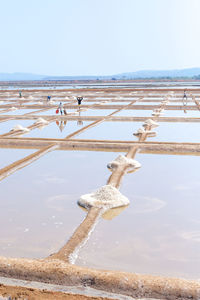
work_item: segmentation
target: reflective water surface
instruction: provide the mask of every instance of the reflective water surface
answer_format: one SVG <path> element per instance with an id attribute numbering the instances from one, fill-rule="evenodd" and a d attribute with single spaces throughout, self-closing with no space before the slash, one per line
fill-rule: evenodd
<path id="1" fill-rule="evenodd" d="M 109 216 L 101 221 L 85 247 L 81 250 L 80 255 L 76 263 L 79 265 L 105 269 L 105 268 L 139 273 L 143 273 L 191 278 L 198 279 L 200 266 L 200 228 L 199 211 L 200 207 L 199 196 L 199 188 L 200 184 L 199 175 L 200 162 L 198 157 L 154 155 L 137 154 L 136 158 L 142 165 L 141 169 L 135 173 L 127 175 L 124 179 L 120 191 L 130 199 L 130 205 L 117 216 L 110 220 Z"/>
<path id="2" fill-rule="evenodd" d="M 0 213 L 0 253 L 5 256 L 20 257 L 45 257 L 61 248 L 85 216 L 85 212 L 80 209 L 77 205 L 77 201 L 81 195 L 97 189 L 106 183 L 107 178 L 110 174 L 106 167 L 107 164 L 117 153 L 85 152 L 79 151 L 75 152 L 69 151 L 55 151 L 46 155 L 25 168 L 18 171 L 4 180 L 0 182 L 1 188 Z M 6 154 L 4 151 L 3 159 Z"/>

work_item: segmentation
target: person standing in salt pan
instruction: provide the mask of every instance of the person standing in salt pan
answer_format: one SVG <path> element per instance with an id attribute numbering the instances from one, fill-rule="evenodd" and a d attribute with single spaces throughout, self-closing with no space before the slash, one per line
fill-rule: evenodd
<path id="1" fill-rule="evenodd" d="M 82 99 L 83 101 L 83 97 L 77 97 L 78 104 L 80 107 L 81 104 Z"/>
<path id="2" fill-rule="evenodd" d="M 187 104 L 187 99 L 186 90 L 184 90 L 183 101 L 183 106 L 186 106 Z M 187 112 L 184 108 L 184 113 L 186 113 Z M 185 101 L 185 102 L 184 103 L 184 101 Z"/>
<path id="3" fill-rule="evenodd" d="M 60 110 L 61 116 L 63 113 L 63 105 L 61 101 L 58 108 Z"/>

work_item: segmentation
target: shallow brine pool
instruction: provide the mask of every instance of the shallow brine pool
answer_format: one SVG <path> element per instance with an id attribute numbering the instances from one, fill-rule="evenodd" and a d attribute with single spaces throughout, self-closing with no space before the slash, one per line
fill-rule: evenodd
<path id="1" fill-rule="evenodd" d="M 16 125 L 21 125 L 23 127 L 27 127 L 33 124 L 35 122 L 32 120 L 9 120 L 11 121 L 1 122 L 0 125 L 0 134 L 4 134 L 8 132 L 13 129 Z"/>
<path id="2" fill-rule="evenodd" d="M 18 171 L 7 178 L 0 182 L 1 188 L 0 213 L 0 254 L 9 257 L 29 257 L 38 258 L 47 256 L 60 249 L 69 238 L 85 216 L 85 212 L 80 209 L 77 205 L 77 201 L 80 196 L 98 188 L 106 183 L 110 173 L 106 167 L 107 163 L 117 154 L 112 153 L 73 151 L 56 151 L 47 154 L 27 167 Z"/>
<path id="3" fill-rule="evenodd" d="M 199 157 L 187 156 L 175 156 L 138 154 L 136 158 L 142 165 L 141 169 L 135 173 L 129 174 L 124 178 L 120 192 L 130 199 L 130 205 L 125 209 L 119 210 L 105 215 L 105 219 L 101 219 L 86 245 L 81 251 L 76 264 L 94 268 L 109 269 L 140 273 L 170 276 L 175 276 L 195 279 L 199 279 L 200 259 L 200 230 L 199 211 L 200 207 L 199 196 L 199 184 L 200 186 L 199 174 L 200 162 Z"/>
<path id="4" fill-rule="evenodd" d="M 164 122 L 160 122 L 158 127 L 154 130 L 157 134 L 155 138 L 150 138 L 148 139 L 153 141 L 170 142 L 185 142 L 200 143 L 200 133 L 199 135 L 200 127 L 200 123 L 178 123 L 168 122 L 170 123 Z"/>
<path id="5" fill-rule="evenodd" d="M 30 131 L 27 135 L 26 133 L 26 137 L 47 138 L 54 138 L 58 139 L 61 138 L 66 138 L 66 136 L 74 132 L 91 123 L 92 122 L 80 121 L 58 121 L 50 123 L 48 125 L 43 127 L 43 126 L 40 127 Z"/>
<path id="6" fill-rule="evenodd" d="M 152 111 L 153 110 L 133 110 L 135 109 L 130 110 L 126 109 L 126 110 L 121 111 L 116 114 L 116 116 L 121 116 L 125 117 L 126 116 L 130 116 L 135 117 L 133 116 L 140 117 L 149 117 L 147 116 L 151 117 Z"/>
<path id="7" fill-rule="evenodd" d="M 78 138 L 83 139 L 96 139 L 105 140 L 103 139 L 110 140 L 123 140 L 136 141 L 139 139 L 133 135 L 142 125 L 142 123 L 136 122 L 103 122 L 96 126 L 88 129 L 84 132 L 79 134 Z"/>

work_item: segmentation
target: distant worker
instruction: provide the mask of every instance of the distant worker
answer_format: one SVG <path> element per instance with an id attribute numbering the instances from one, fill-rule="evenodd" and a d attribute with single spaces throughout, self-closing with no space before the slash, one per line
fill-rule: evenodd
<path id="1" fill-rule="evenodd" d="M 51 96 L 47 96 L 47 101 L 48 103 L 51 99 Z"/>
<path id="2" fill-rule="evenodd" d="M 20 90 L 19 92 L 19 96 L 21 99 L 22 95 L 22 92 Z"/>
<path id="3" fill-rule="evenodd" d="M 82 99 L 83 101 L 83 97 L 77 97 L 78 104 L 80 107 L 81 104 Z"/>
<path id="4" fill-rule="evenodd" d="M 187 97 L 186 90 L 184 90 L 183 101 L 183 106 L 186 106 L 187 104 Z M 184 113 L 187 113 L 186 109 L 184 109 Z"/>
<path id="5" fill-rule="evenodd" d="M 186 90 L 184 90 L 183 100 L 187 100 Z"/>
<path id="6" fill-rule="evenodd" d="M 77 123 L 78 126 L 82 126 L 83 125 L 83 121 L 82 120 L 78 120 Z M 80 107 L 78 109 L 78 115 L 81 116 Z"/>
<path id="7" fill-rule="evenodd" d="M 63 113 L 63 105 L 61 101 L 58 108 L 60 111 L 61 116 Z"/>

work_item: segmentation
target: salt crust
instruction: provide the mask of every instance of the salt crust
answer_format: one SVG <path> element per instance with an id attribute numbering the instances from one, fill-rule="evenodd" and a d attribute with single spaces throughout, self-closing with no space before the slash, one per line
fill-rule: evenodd
<path id="1" fill-rule="evenodd" d="M 11 131 L 18 131 L 29 132 L 30 130 L 29 129 L 18 124 L 19 125 L 15 125 Z"/>
<path id="2" fill-rule="evenodd" d="M 127 157 L 123 155 L 119 155 L 114 161 L 111 162 L 106 166 L 110 169 L 115 169 L 120 166 L 127 166 L 129 170 L 137 169 L 141 167 L 141 164 L 137 161 L 133 159 L 129 158 L 127 158 Z"/>
<path id="3" fill-rule="evenodd" d="M 153 128 L 157 127 L 160 125 L 158 123 L 150 119 L 149 119 L 145 121 L 143 125 L 143 127 L 150 126 Z"/>
<path id="4" fill-rule="evenodd" d="M 123 196 L 116 188 L 110 185 L 105 185 L 98 189 L 96 192 L 88 194 L 82 195 L 78 202 L 79 205 L 88 209 L 92 207 L 102 208 L 107 209 L 128 205 L 130 203 L 127 197 Z"/>

